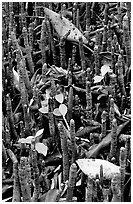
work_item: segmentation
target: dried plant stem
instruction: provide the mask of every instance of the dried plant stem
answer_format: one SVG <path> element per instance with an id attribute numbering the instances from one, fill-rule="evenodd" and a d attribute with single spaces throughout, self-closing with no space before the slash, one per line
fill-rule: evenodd
<path id="1" fill-rule="evenodd" d="M 47 18 L 46 23 L 46 25 L 48 30 L 49 38 L 49 43 L 52 51 L 53 59 L 53 64 L 56 65 L 57 63 L 57 59 L 55 47 L 55 42 L 53 38 L 50 24 L 50 22 Z"/>
<path id="2" fill-rule="evenodd" d="M 23 80 L 27 89 L 28 89 L 29 94 L 33 93 L 32 92 L 32 91 L 29 80 L 27 72 L 26 67 L 25 61 L 20 47 L 16 38 L 16 36 L 14 32 L 11 32 L 11 37 L 13 45 L 14 50 L 16 50 L 17 68 L 18 67 L 20 78 L 21 76 Z"/>
<path id="3" fill-rule="evenodd" d="M 90 10 L 91 6 L 91 2 L 87 2 L 86 5 L 86 31 L 90 31 L 91 19 L 91 11 Z"/>
<path id="4" fill-rule="evenodd" d="M 54 143 L 55 141 L 55 137 L 54 139 L 55 135 L 55 122 L 53 112 L 53 100 L 51 99 L 49 99 L 49 113 L 48 111 L 49 125 L 50 135 L 52 136 L 53 140 Z"/>
<path id="5" fill-rule="evenodd" d="M 46 22 L 45 18 L 42 22 L 41 35 L 40 41 L 40 45 L 42 57 L 42 64 L 46 63 L 46 53 L 45 49 L 47 40 L 47 30 L 46 26 Z"/>
<path id="6" fill-rule="evenodd" d="M 117 142 L 117 120 L 114 118 L 112 122 L 112 136 L 111 143 L 110 152 L 109 159 L 111 160 L 113 157 L 116 158 Z"/>
<path id="7" fill-rule="evenodd" d="M 45 168 L 45 162 L 46 161 L 42 160 L 42 169 L 41 173 L 39 177 L 39 180 L 43 193 L 49 190 L 50 183 L 49 182 L 48 177 L 47 179 L 47 174 Z"/>
<path id="8" fill-rule="evenodd" d="M 95 68 L 94 66 L 95 71 L 95 75 L 99 75 L 100 73 L 100 63 L 99 58 L 98 47 L 99 46 L 95 45 L 94 50 L 94 60 Z"/>
<path id="9" fill-rule="evenodd" d="M 126 165 L 127 163 L 128 164 L 128 160 L 132 159 L 131 158 L 131 154 L 130 156 L 131 152 L 131 141 L 130 143 L 131 138 L 129 135 L 126 139 L 125 147 L 126 151 Z M 127 166 L 128 166 L 128 165 L 127 165 Z"/>
<path id="10" fill-rule="evenodd" d="M 20 164 L 18 168 L 19 172 L 18 170 L 20 185 L 21 185 L 21 189 L 23 200 L 23 202 L 31 202 L 30 187 L 28 183 L 27 182 L 27 173 L 25 165 L 26 165 L 26 159 L 25 157 L 21 157 L 20 162 Z"/>
<path id="11" fill-rule="evenodd" d="M 66 36 L 61 37 L 60 40 L 60 45 L 59 43 L 60 47 L 59 45 L 60 49 L 60 64 L 62 68 L 66 68 L 67 66 L 66 57 L 66 53 L 65 46 L 66 42 L 65 44 L 66 39 L 70 33 L 70 29 L 65 35 Z"/>
<path id="12" fill-rule="evenodd" d="M 68 86 L 71 86 L 72 84 L 73 79 L 72 81 L 73 74 L 73 70 L 72 61 L 70 57 L 68 60 Z"/>
<path id="13" fill-rule="evenodd" d="M 114 118 L 115 113 L 114 106 L 114 99 L 110 97 L 110 109 L 109 114 L 110 126 L 111 130 L 112 128 L 112 122 Z"/>
<path id="14" fill-rule="evenodd" d="M 104 16 L 104 24 L 107 25 L 108 23 L 108 15 L 109 7 L 109 3 L 107 2 L 105 3 Z"/>
<path id="15" fill-rule="evenodd" d="M 75 185 L 75 183 L 77 175 L 77 167 L 75 163 L 73 163 L 72 165 L 71 163 L 69 174 L 69 179 L 67 193 L 66 201 L 69 202 L 71 202 L 73 198 L 73 192 Z"/>
<path id="16" fill-rule="evenodd" d="M 119 186 L 119 175 L 114 175 L 111 181 L 111 187 L 113 195 L 111 202 L 121 202 L 121 194 Z"/>
<path id="17" fill-rule="evenodd" d="M 76 14 L 77 16 L 76 10 L 77 12 L 77 3 L 75 2 L 73 6 L 73 16 L 72 14 L 73 18 L 73 24 L 76 25 L 76 16 L 77 18 Z"/>
<path id="18" fill-rule="evenodd" d="M 111 46 L 111 67 L 113 71 L 114 74 L 115 72 L 115 58 L 114 54 L 115 50 L 114 46 Z"/>
<path id="19" fill-rule="evenodd" d="M 32 155 L 31 154 L 32 158 L 32 166 L 33 170 L 34 184 L 35 184 L 34 189 L 32 200 L 32 202 L 38 202 L 38 198 L 40 193 L 40 189 L 39 176 L 39 172 L 37 158 L 37 153 L 35 149 L 34 148 L 33 146 Z"/>
<path id="20" fill-rule="evenodd" d="M 28 112 L 28 108 L 27 104 L 24 104 L 23 107 L 24 120 L 25 126 L 25 134 L 26 136 L 30 135 L 30 116 Z"/>
<path id="21" fill-rule="evenodd" d="M 75 162 L 76 158 L 77 151 L 76 147 L 75 132 L 75 123 L 73 119 L 71 119 L 70 122 L 70 137 L 71 141 L 72 153 L 72 157 L 71 164 L 73 164 Z"/>
<path id="22" fill-rule="evenodd" d="M 8 77 L 10 82 L 11 88 L 11 92 L 13 93 L 10 93 L 14 95 L 15 94 L 14 85 L 13 71 L 12 66 L 12 57 L 10 51 L 8 56 L 9 60 L 9 64 L 8 71 Z"/>
<path id="23" fill-rule="evenodd" d="M 86 80 L 86 105 L 87 103 L 86 110 L 87 110 L 86 114 L 86 118 L 91 121 L 92 119 L 92 99 L 91 86 L 91 82 L 90 82 Z"/>
<path id="24" fill-rule="evenodd" d="M 130 35 L 129 26 L 128 17 L 126 14 L 123 19 L 123 36 L 124 40 L 123 38 L 125 47 L 127 57 L 126 58 L 126 63 L 129 68 L 131 64 L 131 41 L 130 37 L 131 39 Z"/>
<path id="25" fill-rule="evenodd" d="M 19 83 L 20 90 L 21 96 L 21 101 L 22 107 L 24 104 L 28 105 L 28 95 L 27 90 L 25 86 L 25 83 L 23 81 L 22 76 L 20 76 Z"/>
<path id="26" fill-rule="evenodd" d="M 8 160 L 7 152 L 6 151 L 4 143 L 3 145 L 3 140 L 2 143 L 2 161 L 5 162 L 6 162 L 7 158 Z"/>
<path id="27" fill-rule="evenodd" d="M 13 139 L 15 139 L 15 141 L 18 137 L 15 127 L 14 119 L 13 115 L 12 108 L 11 100 L 9 94 L 7 94 L 6 99 L 6 104 L 7 108 L 6 106 L 7 115 L 10 127 L 10 131 L 11 131 Z"/>
<path id="28" fill-rule="evenodd" d="M 34 38 L 34 23 L 32 23 L 34 22 L 30 23 L 28 28 L 29 38 L 29 44 L 31 52 L 31 54 L 33 54 L 33 50 Z"/>
<path id="29" fill-rule="evenodd" d="M 76 56 L 77 48 L 74 44 L 72 50 L 72 64 L 73 68 L 76 62 Z"/>
<path id="30" fill-rule="evenodd" d="M 84 52 L 83 41 L 82 37 L 79 37 L 79 50 L 81 61 L 81 66 L 83 71 L 87 70 L 86 69 L 85 58 Z"/>
<path id="31" fill-rule="evenodd" d="M 120 150 L 120 156 L 119 160 L 120 166 L 121 182 L 121 202 L 125 201 L 124 200 L 123 194 L 124 192 L 124 185 L 125 177 L 126 163 L 126 148 L 125 147 L 121 147 Z"/>
<path id="32" fill-rule="evenodd" d="M 29 69 L 32 76 L 34 73 L 34 65 L 31 53 L 31 49 L 29 45 L 28 39 L 28 35 L 27 30 L 24 26 L 22 32 L 23 34 L 25 47 L 26 55 L 29 67 Z"/>
<path id="33" fill-rule="evenodd" d="M 93 190 L 93 182 L 92 178 L 89 178 L 88 176 L 87 180 L 87 184 L 85 198 L 85 202 L 92 202 Z"/>
<path id="34" fill-rule="evenodd" d="M 107 112 L 105 111 L 103 111 L 101 117 L 101 124 L 102 122 L 101 131 L 101 136 L 100 136 L 102 140 L 106 135 L 106 128 L 107 130 L 106 125 Z"/>
<path id="35" fill-rule="evenodd" d="M 118 18 L 118 24 L 121 29 L 122 27 L 122 21 L 121 10 L 121 6 L 119 1 L 117 4 Z"/>
<path id="36" fill-rule="evenodd" d="M 47 77 L 46 76 L 47 70 L 48 72 L 47 64 L 45 62 L 42 67 L 42 82 L 45 83 L 46 83 Z"/>
<path id="37" fill-rule="evenodd" d="M 104 25 L 103 37 L 102 46 L 102 50 L 103 52 L 106 51 L 107 47 L 107 40 L 108 38 L 107 33 L 108 35 L 107 31 L 107 27 L 108 26 Z"/>
<path id="38" fill-rule="evenodd" d="M 115 75 L 114 73 L 110 75 L 110 86 L 112 89 L 112 93 L 111 93 L 114 98 L 116 93 L 117 80 L 116 73 Z"/>
<path id="39" fill-rule="evenodd" d="M 13 163 L 13 180 L 14 178 L 13 185 L 13 195 L 12 202 L 21 202 L 21 189 L 19 180 L 18 169 L 18 161 L 17 161 Z"/>
<path id="40" fill-rule="evenodd" d="M 120 54 L 118 57 L 118 64 L 117 62 L 118 68 L 118 75 L 119 85 L 122 95 L 124 95 L 126 98 L 126 93 L 124 81 L 123 70 L 122 56 Z"/>
<path id="41" fill-rule="evenodd" d="M 64 126 L 62 122 L 61 122 L 58 124 L 59 134 L 60 132 L 61 146 L 63 158 L 63 182 L 67 181 L 69 177 L 69 159 L 68 152 L 67 139 L 66 132 Z"/>
<path id="42" fill-rule="evenodd" d="M 26 161 L 25 165 L 27 177 L 27 182 L 29 186 L 29 192 L 31 196 L 31 190 L 33 183 L 32 185 L 31 172 L 31 168 L 29 158 L 27 158 Z"/>
<path id="43" fill-rule="evenodd" d="M 69 90 L 68 101 L 68 107 L 67 118 L 68 124 L 72 118 L 72 115 L 73 111 L 72 113 L 73 105 L 73 89 L 71 86 Z"/>
<path id="44" fill-rule="evenodd" d="M 9 149 L 7 149 L 7 152 L 9 156 L 13 163 L 13 170 L 14 180 L 13 193 L 13 197 L 12 201 L 15 202 L 20 202 L 21 200 L 20 192 L 21 194 L 20 189 L 20 185 L 18 175 L 18 162 L 16 157 L 13 152 Z"/>

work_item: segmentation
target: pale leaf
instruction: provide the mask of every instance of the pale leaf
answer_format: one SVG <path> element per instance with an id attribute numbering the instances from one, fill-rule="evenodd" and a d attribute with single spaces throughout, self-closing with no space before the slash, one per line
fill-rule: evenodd
<path id="1" fill-rule="evenodd" d="M 54 115 L 57 116 L 62 116 L 62 115 L 59 110 L 59 108 L 55 108 L 53 112 Z"/>
<path id="2" fill-rule="evenodd" d="M 21 138 L 17 141 L 20 143 L 22 143 L 25 144 L 23 143 L 27 144 L 31 144 L 31 142 L 34 137 L 35 136 L 29 136 L 26 138 Z"/>
<path id="3" fill-rule="evenodd" d="M 88 43 L 88 41 L 84 36 L 74 24 L 64 17 L 62 15 L 62 19 L 60 15 L 60 14 L 57 13 L 45 7 L 44 6 L 44 11 L 47 16 L 48 16 L 50 20 L 52 25 L 60 37 L 62 37 L 67 34 L 69 30 L 71 31 L 67 38 L 67 40 L 78 42 L 79 42 L 79 37 L 81 36 L 83 40 L 83 43 L 86 44 Z"/>
<path id="4" fill-rule="evenodd" d="M 102 76 L 98 76 L 97 74 L 94 78 L 94 83 L 97 83 L 101 82 L 104 77 Z"/>
<path id="5" fill-rule="evenodd" d="M 39 109 L 39 112 L 44 113 L 42 114 L 47 114 L 48 112 L 48 105 L 47 107 L 43 107 Z"/>
<path id="6" fill-rule="evenodd" d="M 49 89 L 46 89 L 46 98 L 49 99 L 50 98 L 51 88 L 47 88 Z"/>
<path id="7" fill-rule="evenodd" d="M 118 106 L 114 103 L 114 108 L 116 115 L 117 113 L 120 118 L 121 114 L 119 111 L 119 110 Z"/>
<path id="8" fill-rule="evenodd" d="M 21 90 L 19 88 L 19 75 L 15 70 L 13 66 L 13 73 L 14 85 L 17 90 Z"/>
<path id="9" fill-rule="evenodd" d="M 69 72 L 61 67 L 56 67 L 57 71 L 61 73 L 60 74 L 68 75 L 66 74 Z"/>
<path id="10" fill-rule="evenodd" d="M 108 65 L 103 65 L 101 68 L 101 75 L 104 77 L 107 72 L 111 72 L 112 71 Z"/>
<path id="11" fill-rule="evenodd" d="M 97 174 L 100 178 L 100 167 L 102 164 L 103 168 L 103 176 L 108 179 L 113 177 L 112 176 L 116 173 L 120 173 L 120 166 L 118 166 L 112 163 L 107 161 L 108 160 L 96 159 L 79 159 L 76 161 L 79 167 L 82 171 L 83 173 L 92 178 L 95 178 Z"/>
<path id="12" fill-rule="evenodd" d="M 45 128 L 41 129 L 38 131 L 37 132 L 35 135 L 35 137 L 38 137 L 43 134 L 44 130 L 44 129 Z"/>
<path id="13" fill-rule="evenodd" d="M 25 138 L 25 143 L 30 144 L 31 144 L 31 142 L 34 137 L 35 136 L 27 136 L 29 137 Z"/>
<path id="14" fill-rule="evenodd" d="M 26 142 L 25 138 L 21 138 L 17 141 L 20 143 L 26 143 Z"/>
<path id="15" fill-rule="evenodd" d="M 65 116 L 67 112 L 67 106 L 64 104 L 60 104 L 59 109 L 60 112 L 62 116 Z"/>
<path id="16" fill-rule="evenodd" d="M 34 99 L 32 97 L 29 104 L 30 107 L 34 101 Z"/>
<path id="17" fill-rule="evenodd" d="M 48 150 L 47 146 L 42 143 L 36 143 L 35 146 L 36 151 L 39 153 L 43 154 L 45 157 L 47 154 L 47 150 Z"/>
<path id="18" fill-rule="evenodd" d="M 61 93 L 57 95 L 55 95 L 55 99 L 60 103 L 62 104 L 64 100 L 64 95 Z"/>

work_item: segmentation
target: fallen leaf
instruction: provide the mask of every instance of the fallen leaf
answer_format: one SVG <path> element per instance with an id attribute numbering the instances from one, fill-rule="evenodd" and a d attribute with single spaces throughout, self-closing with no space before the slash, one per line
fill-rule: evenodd
<path id="1" fill-rule="evenodd" d="M 95 178 L 97 174 L 98 175 L 99 175 L 100 178 L 100 166 L 103 165 L 103 176 L 108 179 L 113 177 L 112 176 L 116 173 L 120 173 L 120 166 L 118 166 L 112 163 L 105 160 L 99 159 L 79 159 L 76 161 L 78 165 L 83 172 L 83 173 L 92 178 Z"/>
<path id="2" fill-rule="evenodd" d="M 47 154 L 47 150 L 48 150 L 47 146 L 42 143 L 39 143 L 39 142 L 35 144 L 35 148 L 37 152 L 43 154 L 45 157 Z"/>
<path id="3" fill-rule="evenodd" d="M 86 44 L 88 43 L 88 41 L 80 31 L 76 28 L 74 24 L 72 24 L 69 20 L 57 13 L 45 7 L 44 6 L 44 11 L 47 16 L 48 14 L 49 19 L 50 19 L 53 26 L 60 37 L 62 37 L 67 34 L 69 30 L 71 31 L 68 37 L 67 36 L 67 40 L 79 42 L 79 37 L 81 36 L 83 40 L 83 43 Z"/>

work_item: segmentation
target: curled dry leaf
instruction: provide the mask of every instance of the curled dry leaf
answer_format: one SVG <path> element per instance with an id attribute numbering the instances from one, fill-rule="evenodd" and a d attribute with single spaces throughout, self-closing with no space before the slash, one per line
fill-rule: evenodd
<path id="1" fill-rule="evenodd" d="M 120 166 L 117 166 L 112 163 L 105 160 L 97 159 L 79 159 L 76 161 L 78 165 L 83 172 L 85 174 L 90 177 L 95 178 L 97 174 L 100 176 L 100 166 L 103 165 L 103 176 L 107 178 L 107 179 L 112 178 L 113 174 L 115 173 L 119 173 L 120 171 Z"/>
<path id="2" fill-rule="evenodd" d="M 67 38 L 68 40 L 73 41 L 79 42 L 79 37 L 81 36 L 83 40 L 83 43 L 86 44 L 89 42 L 87 40 L 80 31 L 76 28 L 74 24 L 72 24 L 69 20 L 62 16 L 62 17 L 57 13 L 45 7 L 44 6 L 44 11 L 47 16 L 48 14 L 49 19 L 50 19 L 53 26 L 60 37 L 62 37 L 66 35 L 66 32 L 67 34 L 69 30 L 71 31 L 68 37 Z"/>
<path id="3" fill-rule="evenodd" d="M 39 143 L 39 142 L 35 144 L 35 148 L 37 152 L 43 154 L 45 157 L 47 154 L 48 147 L 42 143 Z"/>

